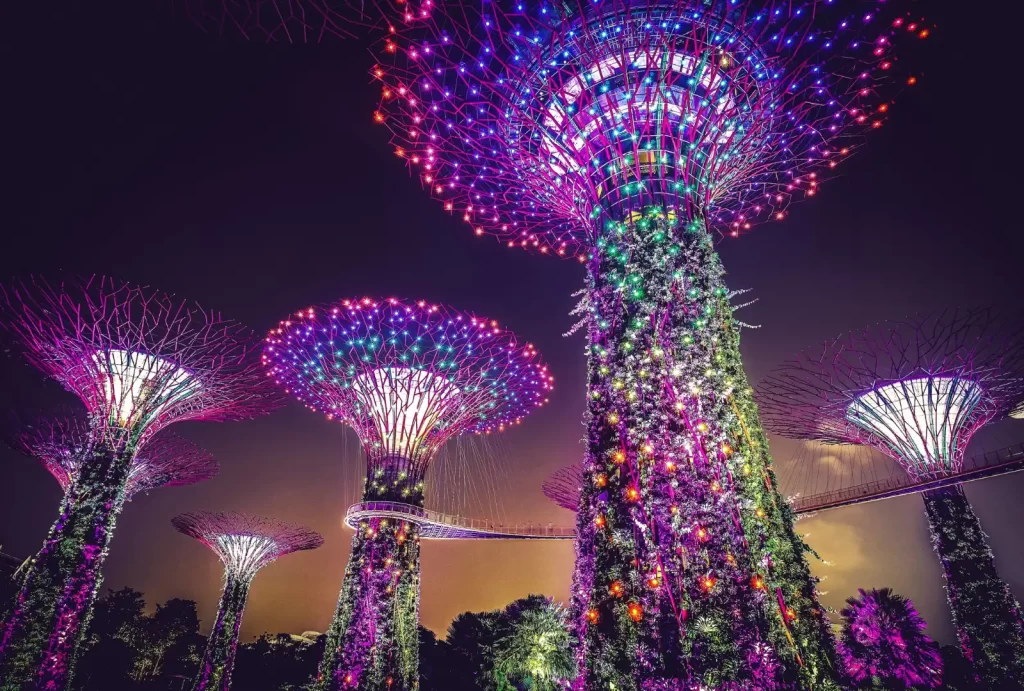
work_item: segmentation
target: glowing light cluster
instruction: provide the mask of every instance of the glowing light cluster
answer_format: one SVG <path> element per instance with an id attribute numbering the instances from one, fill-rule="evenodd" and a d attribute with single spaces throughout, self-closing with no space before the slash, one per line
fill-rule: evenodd
<path id="1" fill-rule="evenodd" d="M 847 409 L 847 420 L 876 437 L 904 461 L 916 476 L 923 476 L 957 467 L 956 444 L 961 435 L 961 429 L 971 418 L 973 409 L 983 397 L 983 393 L 975 382 L 950 376 L 938 376 L 904 380 L 887 384 L 857 396 Z"/>
<path id="2" fill-rule="evenodd" d="M 926 39 L 929 28 L 882 2 L 860 5 L 832 0 L 783 3 L 776 0 L 700 2 L 693 0 L 577 0 L 566 3 L 508 0 L 485 4 L 424 2 L 393 15 L 385 8 L 391 31 L 379 44 L 374 74 L 382 83 L 382 98 L 374 119 L 393 130 L 396 154 L 420 170 L 424 184 L 477 231 L 494 233 L 510 244 L 563 255 L 588 255 L 607 220 L 622 221 L 652 205 L 675 210 L 687 220 L 698 216 L 723 233 L 738 234 L 762 219 L 784 219 L 790 201 L 816 194 L 826 175 L 857 146 L 859 135 L 883 125 L 892 103 L 880 87 L 917 82 L 915 77 L 896 77 L 894 43 L 905 38 Z"/>
<path id="3" fill-rule="evenodd" d="M 138 352 L 111 349 L 97 352 L 93 357 L 95 365 L 103 372 L 102 393 L 105 405 L 113 412 L 113 421 L 122 428 L 129 428 L 142 424 L 176 402 L 186 399 L 195 392 L 196 385 L 189 373 L 168 360 Z"/>
<path id="4" fill-rule="evenodd" d="M 517 338 L 495 322 L 423 302 L 413 304 L 398 301 L 362 299 L 301 311 L 268 334 L 263 360 L 271 376 L 306 405 L 353 426 L 369 455 L 371 466 L 395 457 L 420 467 L 448 440 L 463 433 L 491 433 L 516 423 L 533 408 L 544 404 L 554 383 L 531 344 L 520 345 Z"/>
<path id="5" fill-rule="evenodd" d="M 849 443 L 870 445 L 897 461 L 912 477 L 942 477 L 959 473 L 968 442 L 978 428 L 992 420 L 1010 414 L 1024 399 L 1024 340 L 1014 326 L 989 309 L 974 310 L 963 309 L 911 316 L 905 320 L 885 322 L 856 331 L 804 352 L 769 375 L 758 387 L 760 406 L 769 429 L 784 436 L 836 444 Z"/>

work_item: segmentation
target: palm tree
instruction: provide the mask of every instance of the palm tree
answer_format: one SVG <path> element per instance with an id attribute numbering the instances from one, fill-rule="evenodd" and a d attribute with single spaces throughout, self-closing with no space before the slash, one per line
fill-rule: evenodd
<path id="1" fill-rule="evenodd" d="M 912 602 L 886 588 L 867 591 L 859 589 L 859 597 L 850 597 L 841 613 L 844 619 L 839 650 L 851 680 L 858 689 L 884 689 L 890 691 L 902 691 L 906 689 L 933 689 L 941 684 L 943 666 L 939 646 L 925 634 L 926 623 L 919 615 Z"/>
<path id="2" fill-rule="evenodd" d="M 566 680 L 571 680 L 575 674 L 575 665 L 570 646 L 566 611 L 560 606 L 548 601 L 541 608 L 525 610 L 511 622 L 504 635 L 495 642 L 493 650 L 494 677 L 499 691 L 519 686 L 536 691 L 551 691 L 557 688 Z"/>

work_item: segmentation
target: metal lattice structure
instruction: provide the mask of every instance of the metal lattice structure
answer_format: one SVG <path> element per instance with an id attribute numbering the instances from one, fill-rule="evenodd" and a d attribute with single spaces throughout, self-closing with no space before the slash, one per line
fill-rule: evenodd
<path id="1" fill-rule="evenodd" d="M 580 495 L 584 480 L 584 472 L 580 464 L 576 463 L 563 467 L 552 473 L 542 486 L 542 490 L 545 496 L 559 506 L 575 513 L 579 510 Z"/>
<path id="2" fill-rule="evenodd" d="M 381 18 L 375 10 L 370 14 L 362 3 L 336 0 L 175 0 L 175 4 L 184 16 L 205 32 L 218 35 L 237 35 L 247 40 L 294 43 L 318 42 L 326 38 L 352 38 L 360 32 L 358 25 L 372 25 Z"/>
<path id="3" fill-rule="evenodd" d="M 773 372 L 758 386 L 758 397 L 768 429 L 783 436 L 835 444 L 864 444 L 875 448 L 899 463 L 922 492 L 934 547 L 943 565 L 950 604 L 961 647 L 979 685 L 1024 684 L 1024 617 L 1008 586 L 998 575 L 983 529 L 957 478 L 974 479 L 974 468 L 964 472 L 964 453 L 973 434 L 986 423 L 1011 414 L 1024 399 L 1024 325 L 1018 317 L 1006 318 L 991 309 L 957 309 L 892 321 L 853 332 L 806 351 Z M 1006 469 L 993 467 L 978 471 L 995 473 Z"/>
<path id="4" fill-rule="evenodd" d="M 1003 320 L 992 309 L 960 309 L 913 316 L 901 321 L 885 322 L 845 335 L 804 352 L 768 375 L 758 388 L 758 400 L 767 428 L 781 436 L 837 444 L 866 444 L 899 462 L 913 479 L 952 477 L 961 471 L 966 448 L 975 431 L 990 421 L 1006 416 L 1024 400 L 1024 335 L 1016 320 Z"/>
<path id="5" fill-rule="evenodd" d="M 73 501 L 62 501 L 61 514 L 22 579 L 21 588 L 0 629 L 0 677 L 14 686 L 31 685 L 40 688 L 63 688 L 68 685 L 87 619 L 100 585 L 102 566 L 126 495 L 129 480 L 137 456 L 161 430 L 178 421 L 246 419 L 270 411 L 283 399 L 262 373 L 255 351 L 259 344 L 248 329 L 196 304 L 147 288 L 97 276 L 49 281 L 38 276 L 0 286 L 0 327 L 20 345 L 28 361 L 81 400 L 87 410 L 89 454 L 79 462 L 73 487 Z M 141 483 L 164 482 L 147 469 Z"/>
<path id="6" fill-rule="evenodd" d="M 585 259 L 600 241 L 606 220 L 621 221 L 651 205 L 672 209 L 684 223 L 698 216 L 725 234 L 737 235 L 761 219 L 784 219 L 791 201 L 815 194 L 832 169 L 855 149 L 863 133 L 883 125 L 891 106 L 892 82 L 916 83 L 896 66 L 893 44 L 906 36 L 926 38 L 930 29 L 886 3 L 662 0 L 549 3 L 512 0 L 483 4 L 427 1 L 403 4 L 389 19 L 394 32 L 379 43 L 374 75 L 383 82 L 383 96 L 376 118 L 393 130 L 397 155 L 405 159 L 437 197 L 480 233 L 493 232 L 509 244 Z"/>
<path id="7" fill-rule="evenodd" d="M 69 492 L 80 473 L 82 463 L 87 462 L 92 454 L 91 430 L 87 419 L 76 410 L 67 410 L 53 415 L 40 417 L 25 424 L 17 423 L 17 428 L 7 434 L 9 443 L 15 450 L 38 461 L 57 481 L 65 493 Z M 125 489 L 125 501 L 130 500 L 134 495 L 148 492 L 159 487 L 184 486 L 204 481 L 215 477 L 219 469 L 217 462 L 208 452 L 189 440 L 165 431 L 148 441 L 139 451 L 132 460 Z"/>
<path id="8" fill-rule="evenodd" d="M 182 514 L 172 519 L 172 524 L 178 531 L 203 543 L 221 559 L 227 571 L 242 578 L 251 579 L 257 571 L 282 556 L 297 551 L 316 549 L 323 544 L 323 538 L 313 530 L 261 516 L 235 512 L 201 512 Z"/>
<path id="9" fill-rule="evenodd" d="M 345 521 L 355 530 L 350 558 L 317 682 L 317 689 L 379 689 L 413 691 L 418 683 L 419 542 L 423 538 L 534 538 L 521 532 L 475 530 L 424 508 L 424 473 L 443 444 L 462 434 L 488 434 L 504 430 L 547 401 L 554 382 L 534 348 L 494 322 L 437 305 L 365 298 L 301 311 L 269 333 L 263 359 L 271 377 L 309 407 L 354 428 L 366 454 L 368 467 L 363 502 L 350 508 Z"/>
<path id="10" fill-rule="evenodd" d="M 499 328 L 495 322 L 431 304 L 363 299 L 300 312 L 269 334 L 263 359 L 271 376 L 304 404 L 354 428 L 368 457 L 367 497 L 422 503 L 424 473 L 430 460 L 448 440 L 465 433 L 488 434 L 518 423 L 530 410 L 545 403 L 553 381 L 530 343 L 521 344 L 511 332 Z"/>
<path id="11" fill-rule="evenodd" d="M 193 691 L 228 691 L 230 680 L 237 647 L 241 621 L 251 581 L 259 570 L 284 555 L 298 551 L 315 549 L 323 545 L 323 538 L 315 531 L 262 516 L 233 512 L 202 512 L 178 515 L 171 522 L 179 532 L 199 540 L 216 554 L 225 566 L 223 592 L 215 621 Z"/>
<path id="12" fill-rule="evenodd" d="M 52 283 L 39 276 L 0 287 L 0 302 L 4 315 L 1 323 L 19 341 L 29 362 L 83 401 L 92 425 L 109 444 L 137 444 L 174 422 L 188 420 L 233 420 L 258 416 L 279 405 L 280 400 L 263 375 L 255 356 L 256 342 L 248 328 L 195 304 L 144 286 L 138 286 L 105 277 L 69 278 Z"/>

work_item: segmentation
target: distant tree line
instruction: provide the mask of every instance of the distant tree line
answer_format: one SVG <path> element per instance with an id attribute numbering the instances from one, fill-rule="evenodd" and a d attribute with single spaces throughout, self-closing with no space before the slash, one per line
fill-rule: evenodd
<path id="1" fill-rule="evenodd" d="M 456 617 L 443 640 L 432 632 L 420 626 L 421 691 L 554 691 L 575 673 L 563 608 L 544 596 L 532 595 L 490 612 L 466 612 Z M 97 602 L 73 682 L 73 691 L 190 691 L 206 646 L 194 600 L 171 598 L 148 613 L 143 593 L 130 588 L 107 591 Z M 323 652 L 326 636 L 265 634 L 239 647 L 232 686 L 247 691 L 303 691 L 310 688 Z"/>

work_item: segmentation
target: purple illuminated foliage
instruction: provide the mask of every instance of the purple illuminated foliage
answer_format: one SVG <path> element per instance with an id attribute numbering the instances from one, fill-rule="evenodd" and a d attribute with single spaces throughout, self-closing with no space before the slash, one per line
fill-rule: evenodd
<path id="1" fill-rule="evenodd" d="M 468 433 L 490 434 L 518 423 L 528 412 L 545 403 L 554 381 L 532 347 L 495 322 L 429 303 L 362 299 L 300 311 L 268 335 L 263 359 L 272 377 L 306 405 L 354 428 L 368 459 L 364 500 L 423 508 L 425 468 L 449 439 Z M 322 690 L 413 691 L 418 684 L 419 529 L 415 522 L 381 515 L 364 518 L 357 524 L 335 618 L 332 622 L 316 688 Z"/>
<path id="2" fill-rule="evenodd" d="M 264 413 L 277 406 L 281 398 L 262 374 L 254 353 L 255 341 L 244 327 L 198 306 L 154 290 L 100 277 L 63 279 L 52 283 L 37 277 L 0 286 L 0 325 L 14 338 L 32 364 L 79 397 L 86 407 L 89 426 L 89 455 L 81 460 L 71 491 L 62 504 L 60 516 L 27 571 L 0 630 L 0 689 L 8 691 L 30 683 L 41 689 L 66 689 L 101 577 L 101 569 L 126 493 L 135 457 L 160 430 L 177 421 L 245 419 Z M 162 482 L 156 476 L 145 481 Z"/>
<path id="3" fill-rule="evenodd" d="M 850 679 L 859 688 L 877 688 L 876 683 L 887 689 L 917 689 L 936 688 L 941 684 L 943 665 L 938 644 L 925 634 L 926 623 L 919 615 L 912 602 L 885 588 L 871 591 L 859 590 L 859 597 L 850 597 L 841 613 L 844 619 L 839 650 Z"/>
<path id="4" fill-rule="evenodd" d="M 255 515 L 236 513 L 212 513 L 203 512 L 178 515 L 171 522 L 178 531 L 198 540 L 211 549 L 224 563 L 224 590 L 197 679 L 193 687 L 194 691 L 227 691 L 230 686 L 231 674 L 237 649 L 240 625 L 251 581 L 260 569 L 282 556 L 296 551 L 316 549 L 323 544 L 323 537 L 310 529 Z"/>

